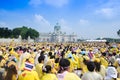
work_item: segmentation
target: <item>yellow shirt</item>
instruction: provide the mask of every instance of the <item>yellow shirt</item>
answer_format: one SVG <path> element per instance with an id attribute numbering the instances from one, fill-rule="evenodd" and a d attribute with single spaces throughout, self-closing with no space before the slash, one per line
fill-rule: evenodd
<path id="1" fill-rule="evenodd" d="M 101 57 L 100 60 L 102 65 L 106 67 L 107 69 L 108 65 L 107 59 L 106 61 L 104 58 L 105 57 Z"/>
<path id="2" fill-rule="evenodd" d="M 18 78 L 18 80 L 39 80 L 39 79 L 38 75 L 36 71 L 28 71 L 26 70 L 20 74 Z"/>
<path id="3" fill-rule="evenodd" d="M 72 59 L 68 59 L 70 62 L 70 72 L 73 72 L 74 68 L 74 63 Z"/>
<path id="4" fill-rule="evenodd" d="M 12 80 L 17 80 L 17 76 L 15 75 L 13 75 L 12 78 Z"/>
<path id="5" fill-rule="evenodd" d="M 38 63 L 36 66 L 36 72 L 38 73 L 39 79 L 41 79 L 43 75 L 42 69 L 43 65 L 42 63 Z"/>
<path id="6" fill-rule="evenodd" d="M 71 73 L 67 71 L 64 72 L 59 74 L 57 74 L 58 80 L 81 80 L 75 73 Z"/>
<path id="7" fill-rule="evenodd" d="M 67 73 L 64 79 L 65 80 L 81 80 L 76 74 L 72 73 L 68 73 L 68 75 Z"/>
<path id="8" fill-rule="evenodd" d="M 83 74 L 82 79 L 83 80 L 103 80 L 103 77 L 99 74 L 95 72 L 87 72 Z"/>
<path id="9" fill-rule="evenodd" d="M 44 75 L 41 80 L 58 80 L 55 74 L 48 73 Z"/>

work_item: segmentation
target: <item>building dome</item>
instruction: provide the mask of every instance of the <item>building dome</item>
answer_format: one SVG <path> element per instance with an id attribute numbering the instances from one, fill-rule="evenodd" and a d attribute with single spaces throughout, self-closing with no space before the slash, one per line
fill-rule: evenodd
<path id="1" fill-rule="evenodd" d="M 56 23 L 55 27 L 54 25 L 54 31 L 57 32 L 61 30 L 61 25 L 60 27 L 59 23 Z"/>

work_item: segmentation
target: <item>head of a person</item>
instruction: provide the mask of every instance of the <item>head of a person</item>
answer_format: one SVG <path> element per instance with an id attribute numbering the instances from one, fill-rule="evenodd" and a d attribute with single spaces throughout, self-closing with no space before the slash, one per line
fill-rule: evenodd
<path id="1" fill-rule="evenodd" d="M 7 73 L 5 77 L 5 80 L 12 80 L 13 75 L 17 75 L 17 70 L 15 65 L 10 65 L 7 70 Z"/>
<path id="2" fill-rule="evenodd" d="M 44 61 L 45 57 L 46 56 L 43 55 L 39 56 L 38 61 L 40 63 L 42 63 Z"/>
<path id="3" fill-rule="evenodd" d="M 68 70 L 70 65 L 70 61 L 68 59 L 62 58 L 59 63 L 60 69 L 62 71 L 67 71 Z"/>
<path id="4" fill-rule="evenodd" d="M 49 52 L 48 55 L 51 56 L 52 56 L 52 52 Z"/>
<path id="5" fill-rule="evenodd" d="M 94 60 L 95 68 L 96 66 L 95 71 L 100 72 L 101 66 L 101 64 L 100 59 L 95 58 L 97 59 Z"/>
<path id="6" fill-rule="evenodd" d="M 95 65 L 93 61 L 89 61 L 87 64 L 87 67 L 90 72 L 93 72 L 95 68 Z"/>
<path id="7" fill-rule="evenodd" d="M 117 77 L 117 69 L 116 71 L 115 67 L 111 66 L 107 68 L 107 73 L 106 71 L 107 77 L 114 79 L 118 78 Z"/>
<path id="8" fill-rule="evenodd" d="M 43 72 L 48 73 L 52 72 L 51 71 L 51 66 L 49 65 L 47 65 L 43 67 Z"/>

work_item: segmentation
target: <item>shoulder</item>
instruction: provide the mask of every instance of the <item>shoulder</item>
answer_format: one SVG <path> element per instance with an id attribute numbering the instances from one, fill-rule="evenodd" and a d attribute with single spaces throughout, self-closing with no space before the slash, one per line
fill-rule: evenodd
<path id="1" fill-rule="evenodd" d="M 75 80 L 82 80 L 74 73 L 72 73 L 68 72 L 65 77 L 65 78 L 70 78 L 70 80 L 74 79 Z M 69 79 L 65 79 L 67 80 Z"/>

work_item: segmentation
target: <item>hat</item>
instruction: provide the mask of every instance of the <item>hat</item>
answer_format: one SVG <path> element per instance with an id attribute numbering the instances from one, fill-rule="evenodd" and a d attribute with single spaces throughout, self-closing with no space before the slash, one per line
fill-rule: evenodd
<path id="1" fill-rule="evenodd" d="M 34 65 L 32 63 L 26 62 L 25 63 L 25 68 L 23 69 L 31 71 L 33 69 Z"/>
<path id="2" fill-rule="evenodd" d="M 120 64 L 120 58 L 117 58 L 118 64 Z"/>
<path id="3" fill-rule="evenodd" d="M 116 71 L 115 67 L 108 67 L 107 70 L 107 76 L 111 78 L 117 78 L 117 69 Z"/>

